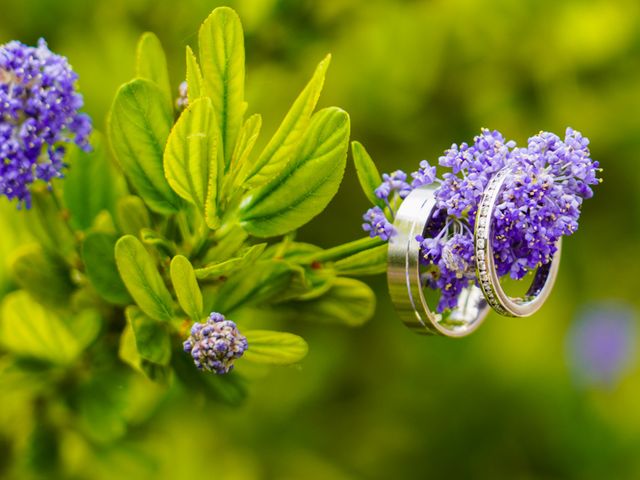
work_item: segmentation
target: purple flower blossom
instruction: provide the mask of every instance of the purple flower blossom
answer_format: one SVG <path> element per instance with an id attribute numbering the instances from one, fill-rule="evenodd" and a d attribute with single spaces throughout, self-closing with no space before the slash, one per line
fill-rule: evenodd
<path id="1" fill-rule="evenodd" d="M 430 185 L 436 181 L 436 167 L 429 164 L 425 159 L 420 162 L 420 168 L 417 172 L 413 172 L 411 175 L 414 179 L 410 187 L 415 188 L 422 186 Z"/>
<path id="2" fill-rule="evenodd" d="M 83 105 L 83 98 L 76 90 L 77 75 L 71 68 L 66 58 L 52 53 L 44 40 L 40 39 L 37 47 L 30 47 L 16 41 L 0 46 L 0 193 L 11 199 L 15 198 L 29 208 L 31 199 L 29 187 L 37 179 L 47 182 L 63 176 L 64 143 L 72 141 L 85 150 L 89 149 L 88 138 L 92 129 L 89 117 L 78 112 Z"/>
<path id="3" fill-rule="evenodd" d="M 389 174 L 382 174 L 383 182 L 375 191 L 375 195 L 379 198 L 388 201 L 390 196 L 395 192 L 403 200 L 412 190 L 411 186 L 406 182 L 407 174 L 401 170 L 397 170 Z"/>
<path id="4" fill-rule="evenodd" d="M 424 277 L 428 287 L 442 291 L 438 312 L 456 305 L 458 295 L 463 288 L 475 282 L 473 231 L 476 212 L 483 193 L 491 178 L 506 166 L 513 172 L 503 188 L 494 216 L 494 235 L 492 239 L 498 273 L 519 279 L 534 269 L 549 262 L 556 250 L 556 242 L 562 236 L 568 236 L 577 230 L 582 202 L 594 194 L 590 187 L 598 183 L 599 164 L 591 159 L 588 147 L 589 141 L 578 132 L 568 127 L 564 140 L 550 132 L 542 132 L 530 138 L 526 148 L 516 148 L 515 142 L 506 140 L 498 131 L 482 130 L 472 143 L 453 144 L 439 160 L 440 165 L 449 169 L 440 179 L 436 178 L 436 169 L 426 161 L 421 162 L 419 170 L 411 174 L 413 181 L 411 187 L 406 184 L 406 175 L 400 171 L 384 176 L 384 182 L 376 191 L 377 197 L 385 199 L 391 216 L 396 205 L 388 202 L 391 192 L 397 192 L 400 198 L 405 198 L 411 189 L 436 182 L 440 184 L 435 193 L 439 211 L 423 235 L 416 237 L 421 245 L 423 262 L 428 270 Z M 387 219 L 381 209 L 370 209 L 364 217 L 368 222 L 362 227 L 372 235 L 387 240 L 393 231 L 392 218 Z"/>
<path id="5" fill-rule="evenodd" d="M 184 352 L 191 354 L 197 369 L 213 372 L 217 374 L 225 374 L 232 370 L 234 360 L 241 357 L 248 347 L 247 339 L 239 331 L 233 321 L 228 320 L 220 313 L 212 312 L 205 323 L 197 322 L 193 324 L 189 337 L 183 342 Z"/>
<path id="6" fill-rule="evenodd" d="M 611 302 L 592 305 L 587 307 L 580 313 L 568 332 L 567 341 L 567 351 L 569 364 L 578 382 L 584 384 L 610 387 L 616 384 L 633 363 L 635 352 L 636 333 L 635 322 L 635 315 L 629 305 Z"/>
<path id="7" fill-rule="evenodd" d="M 378 206 L 371 208 L 362 216 L 365 221 L 362 226 L 363 230 L 369 233 L 370 237 L 373 238 L 377 236 L 386 241 L 396 233 L 393 226 L 386 217 L 384 211 Z"/>

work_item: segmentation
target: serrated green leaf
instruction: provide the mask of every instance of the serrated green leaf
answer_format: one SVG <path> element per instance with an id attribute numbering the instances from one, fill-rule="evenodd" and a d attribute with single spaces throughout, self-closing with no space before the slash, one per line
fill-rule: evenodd
<path id="1" fill-rule="evenodd" d="M 127 305 L 131 303 L 132 299 L 118 272 L 115 259 L 115 247 L 117 240 L 117 236 L 112 234 L 97 232 L 92 232 L 84 239 L 82 247 L 82 258 L 87 276 L 97 292 L 103 298 L 109 302 L 118 305 Z"/>
<path id="2" fill-rule="evenodd" d="M 173 122 L 173 113 L 167 105 L 164 94 L 155 83 L 144 79 L 136 79 L 125 84 L 118 90 L 111 109 L 108 121 L 108 134 L 112 149 L 124 172 L 137 192 L 152 210 L 162 214 L 171 214 L 179 210 L 180 200 L 171 188 L 165 178 L 162 164 L 164 147 Z"/>
<path id="3" fill-rule="evenodd" d="M 109 160 L 101 134 L 94 133 L 91 140 L 92 152 L 85 152 L 76 146 L 70 146 L 64 160 L 70 165 L 63 184 L 63 197 L 64 203 L 70 214 L 69 220 L 74 229 L 85 230 L 90 228 L 98 214 L 104 210 L 114 213 L 116 197 L 123 191 L 123 186 L 118 182 L 116 174 Z"/>
<path id="4" fill-rule="evenodd" d="M 116 264 L 121 277 L 129 292 L 143 312 L 152 318 L 159 321 L 170 321 L 173 317 L 173 300 L 160 275 L 153 260 L 140 241 L 129 234 L 117 240 L 115 251 Z"/>
<path id="5" fill-rule="evenodd" d="M 140 38 L 137 46 L 136 65 L 136 76 L 153 82 L 157 85 L 164 95 L 170 110 L 173 111 L 173 94 L 171 87 L 166 57 L 160 41 L 156 35 L 150 32 L 146 32 Z"/>
<path id="6" fill-rule="evenodd" d="M 216 202 L 217 198 L 218 150 L 218 141 L 213 106 L 209 98 L 200 98 L 192 103 L 184 110 L 170 133 L 164 155 L 164 165 L 165 175 L 170 185 L 179 196 L 196 206 L 196 207 L 206 219 L 208 227 L 215 228 L 219 223 Z"/>
<path id="7" fill-rule="evenodd" d="M 58 257 L 45 252 L 39 244 L 27 244 L 14 253 L 11 262 L 11 268 L 13 276 L 17 284 L 32 295 L 34 299 L 46 306 L 57 308 L 64 308 L 68 307 L 70 299 L 75 287 L 71 279 L 69 271 L 64 261 Z"/>
<path id="8" fill-rule="evenodd" d="M 256 187 L 265 183 L 278 174 L 285 166 L 291 157 L 308 126 L 323 87 L 326 73 L 332 56 L 327 55 L 318 65 L 310 81 L 296 99 L 276 132 L 262 152 L 255 164 L 251 166 L 246 175 L 248 187 Z"/>
<path id="9" fill-rule="evenodd" d="M 374 292 L 364 283 L 354 279 L 338 277 L 326 294 L 316 299 L 308 301 L 293 301 L 282 307 L 283 313 L 287 312 L 292 318 L 322 324 L 342 324 L 352 327 L 360 326 L 370 319 L 375 312 L 376 298 Z"/>
<path id="10" fill-rule="evenodd" d="M 191 103 L 203 96 L 204 90 L 202 74 L 195 55 L 190 47 L 186 46 L 186 79 L 188 87 L 187 90 L 188 102 Z"/>
<path id="11" fill-rule="evenodd" d="M 142 229 L 146 228 L 151 226 L 151 219 L 147 208 L 141 198 L 133 195 L 120 198 L 117 203 L 117 211 L 116 222 L 121 233 L 139 236 Z"/>
<path id="12" fill-rule="evenodd" d="M 169 331 L 166 323 L 159 322 L 147 316 L 138 307 L 128 307 L 126 310 L 126 315 L 133 332 L 138 353 L 142 359 L 163 366 L 167 366 L 171 358 L 171 343 Z"/>
<path id="13" fill-rule="evenodd" d="M 264 330 L 253 330 L 244 332 L 248 342 L 248 348 L 243 355 L 243 358 L 251 362 L 276 365 L 288 365 L 297 363 L 307 355 L 308 351 L 308 346 L 304 339 L 296 335 L 289 333 Z"/>
<path id="14" fill-rule="evenodd" d="M 32 299 L 26 291 L 16 291 L 5 296 L 0 309 L 0 342 L 5 349 L 19 356 L 24 356 L 54 363 L 66 365 L 71 363 L 81 351 L 80 346 L 61 318 Z"/>
<path id="15" fill-rule="evenodd" d="M 221 276 L 222 275 L 228 275 L 256 261 L 265 249 L 267 244 L 263 243 L 252 246 L 249 248 L 238 257 L 232 258 L 225 261 L 207 265 L 201 268 L 196 269 L 195 274 L 197 278 L 202 279 Z"/>
<path id="16" fill-rule="evenodd" d="M 212 99 L 224 154 L 224 163 L 226 167 L 230 164 L 231 158 L 243 120 L 243 116 L 247 106 L 244 99 L 245 63 L 244 40 L 242 25 L 235 11 L 227 7 L 219 7 L 214 10 L 202 25 L 199 31 L 199 43 L 200 63 L 203 75 L 205 94 Z"/>
<path id="17" fill-rule="evenodd" d="M 170 270 L 172 282 L 180 305 L 184 312 L 195 322 L 200 321 L 203 315 L 203 300 L 193 267 L 188 259 L 181 255 L 174 257 L 171 263 Z"/>
<path id="18" fill-rule="evenodd" d="M 264 186 L 248 192 L 241 206 L 240 217 L 243 227 L 251 234 L 258 237 L 267 237 L 281 235 L 304 225 L 324 209 L 336 193 L 344 174 L 350 127 L 348 113 L 334 107 L 319 111 L 313 118 L 298 147 L 291 160 L 280 174 Z"/>
<path id="19" fill-rule="evenodd" d="M 365 195 L 373 205 L 384 208 L 384 201 L 375 195 L 375 190 L 381 185 L 382 180 L 375 164 L 362 144 L 356 141 L 352 142 L 352 153 L 359 182 Z"/>
<path id="20" fill-rule="evenodd" d="M 333 264 L 333 268 L 341 275 L 349 276 L 372 275 L 378 274 L 386 272 L 387 266 L 388 245 L 384 244 L 355 254 L 338 261 Z"/>

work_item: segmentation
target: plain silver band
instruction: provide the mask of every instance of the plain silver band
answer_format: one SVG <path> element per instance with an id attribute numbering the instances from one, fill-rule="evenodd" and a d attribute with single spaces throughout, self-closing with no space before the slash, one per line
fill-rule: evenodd
<path id="1" fill-rule="evenodd" d="M 528 316 L 539 310 L 548 297 L 554 285 L 559 267 L 561 252 L 561 237 L 556 244 L 557 250 L 550 262 L 538 268 L 531 285 L 524 299 L 508 296 L 502 288 L 495 264 L 494 252 L 491 240 L 493 236 L 493 219 L 501 190 L 512 173 L 509 169 L 503 169 L 492 178 L 484 192 L 477 211 L 475 227 L 475 247 L 476 273 L 480 286 L 489 305 L 498 313 L 505 316 L 518 317 Z"/>
<path id="2" fill-rule="evenodd" d="M 424 296 L 420 268 L 420 245 L 415 237 L 424 233 L 425 228 L 436 211 L 435 186 L 427 186 L 414 189 L 404 200 L 397 211 L 394 223 L 396 233 L 389 241 L 387 278 L 390 295 L 396 309 L 406 326 L 418 333 L 451 337 L 463 337 L 473 332 L 482 322 L 490 310 L 481 290 L 474 285 L 464 289 L 460 295 L 457 307 L 447 314 L 437 314 L 430 309 Z"/>

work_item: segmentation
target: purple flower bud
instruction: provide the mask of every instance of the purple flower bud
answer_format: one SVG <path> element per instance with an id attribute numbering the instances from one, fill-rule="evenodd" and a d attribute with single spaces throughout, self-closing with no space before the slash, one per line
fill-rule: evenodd
<path id="1" fill-rule="evenodd" d="M 247 339 L 239 331 L 235 323 L 225 318 L 222 314 L 213 311 L 205 323 L 196 322 L 191 329 L 191 334 L 183 344 L 185 353 L 190 353 L 197 368 L 219 374 L 228 373 L 233 367 L 233 363 L 236 359 L 241 357 L 248 347 Z"/>
<path id="2" fill-rule="evenodd" d="M 188 105 L 188 85 L 186 81 L 180 83 L 178 91 L 179 91 L 179 95 L 176 101 L 176 106 L 178 110 L 184 110 Z"/>
<path id="3" fill-rule="evenodd" d="M 10 199 L 15 199 L 29 209 L 31 201 L 29 186 L 37 180 L 49 181 L 63 176 L 65 144 L 72 141 L 84 150 L 89 150 L 88 138 L 92 130 L 90 117 L 78 112 L 83 105 L 83 98 L 76 90 L 77 75 L 71 68 L 66 58 L 52 53 L 44 40 L 40 39 L 37 47 L 30 47 L 14 40 L 0 47 L 0 193 Z"/>

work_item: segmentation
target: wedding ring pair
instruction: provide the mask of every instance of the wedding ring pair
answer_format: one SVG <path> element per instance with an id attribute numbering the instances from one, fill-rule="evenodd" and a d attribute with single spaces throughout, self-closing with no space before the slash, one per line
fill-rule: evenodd
<path id="1" fill-rule="evenodd" d="M 429 305 L 432 301 L 425 290 L 420 259 L 422 252 L 416 236 L 424 235 L 432 218 L 438 211 L 435 195 L 436 186 L 432 185 L 416 188 L 406 197 L 396 213 L 394 224 L 396 234 L 389 240 L 387 279 L 391 298 L 403 322 L 411 329 L 418 333 L 451 337 L 461 337 L 472 333 L 483 321 L 492 308 L 501 315 L 513 317 L 522 317 L 531 315 L 541 307 L 552 290 L 559 268 L 561 240 L 557 244 L 557 249 L 550 262 L 538 268 L 527 292 L 523 297 L 511 297 L 505 291 L 500 282 L 495 263 L 492 241 L 493 237 L 493 220 L 502 188 L 511 174 L 510 169 L 503 169 L 492 178 L 483 194 L 477 210 L 474 234 L 477 285 L 473 284 L 463 290 L 458 299 L 457 306 L 442 314 L 436 313 Z"/>

